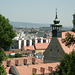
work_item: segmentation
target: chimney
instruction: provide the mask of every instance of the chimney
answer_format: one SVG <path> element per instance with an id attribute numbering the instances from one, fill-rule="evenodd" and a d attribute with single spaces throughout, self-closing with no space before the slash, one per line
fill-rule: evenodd
<path id="1" fill-rule="evenodd" d="M 40 70 L 43 74 L 44 75 L 45 71 L 45 68 L 41 67 Z"/>
<path id="2" fill-rule="evenodd" d="M 35 58 L 32 58 L 32 64 L 35 64 Z"/>
<path id="3" fill-rule="evenodd" d="M 15 60 L 15 66 L 18 66 L 19 64 L 19 60 Z"/>
<path id="4" fill-rule="evenodd" d="M 27 59 L 23 59 L 25 60 L 23 62 L 25 66 L 27 63 Z"/>
<path id="5" fill-rule="evenodd" d="M 11 64 L 11 60 L 7 60 L 7 66 L 8 68 Z"/>
<path id="6" fill-rule="evenodd" d="M 48 72 L 49 71 L 52 73 L 53 68 L 49 66 L 48 68 Z"/>
<path id="7" fill-rule="evenodd" d="M 32 73 L 36 73 L 37 71 L 36 67 L 35 69 L 34 67 L 32 70 Z"/>

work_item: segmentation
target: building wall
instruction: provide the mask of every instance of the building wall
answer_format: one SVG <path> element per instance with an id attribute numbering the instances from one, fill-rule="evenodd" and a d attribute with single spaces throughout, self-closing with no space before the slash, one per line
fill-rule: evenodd
<path id="1" fill-rule="evenodd" d="M 49 43 L 50 41 L 50 39 L 43 39 L 44 38 L 37 39 L 37 38 L 33 40 L 34 39 L 27 39 L 29 40 L 22 38 L 24 39 L 17 39 L 12 41 L 14 41 L 13 45 L 9 48 L 12 49 L 20 49 L 24 47 L 22 46 L 28 46 L 26 45 L 31 46 L 35 44 L 35 43 L 39 43 L 37 42 L 41 43 L 44 43 L 44 41 L 42 40 L 46 40 L 45 44 L 46 43 Z M 34 40 L 35 40 L 35 41 L 34 42 Z M 39 41 L 40 41 L 40 42 L 39 42 Z"/>
<path id="2" fill-rule="evenodd" d="M 36 50 L 35 54 L 40 52 L 44 52 L 45 50 L 44 48 L 43 50 L 39 49 L 41 50 Z"/>

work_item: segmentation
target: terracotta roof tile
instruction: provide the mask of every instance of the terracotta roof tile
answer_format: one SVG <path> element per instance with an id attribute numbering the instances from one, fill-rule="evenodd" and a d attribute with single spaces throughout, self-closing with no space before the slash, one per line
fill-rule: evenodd
<path id="1" fill-rule="evenodd" d="M 37 49 L 46 49 L 48 47 L 49 43 L 35 43 L 36 50 Z"/>
<path id="2" fill-rule="evenodd" d="M 14 52 L 5 51 L 6 55 L 8 55 L 12 53 L 16 53 Z"/>
<path id="3" fill-rule="evenodd" d="M 33 45 L 31 46 L 24 46 L 24 50 L 35 50 L 34 46 Z"/>
<path id="4" fill-rule="evenodd" d="M 52 66 L 54 71 L 55 69 L 55 67 L 60 63 L 56 62 L 58 63 L 52 63 L 40 64 L 34 65 L 22 66 L 16 66 L 17 69 L 20 75 L 32 75 L 32 69 L 34 68 L 38 69 L 37 70 L 36 74 L 42 74 L 41 70 L 40 69 L 41 67 L 45 68 L 45 73 L 52 73 L 49 71 L 48 70 L 49 65 L 51 68 Z"/>
<path id="5" fill-rule="evenodd" d="M 73 51 L 74 48 L 75 50 L 75 44 L 70 46 L 70 47 L 64 45 L 66 44 L 62 43 L 61 39 L 66 37 L 65 36 L 65 35 L 67 32 L 62 32 L 62 38 L 58 38 L 59 41 L 65 53 L 69 53 L 68 54 Z M 69 32 L 71 34 L 75 36 L 75 33 L 73 32 Z"/>
<path id="6" fill-rule="evenodd" d="M 75 50 L 75 44 L 70 46 L 70 47 L 64 45 L 66 44 L 62 43 L 61 38 L 58 38 L 59 42 L 60 43 L 62 48 L 63 48 L 64 52 L 69 54 L 69 53 L 73 51 L 74 48 Z"/>
<path id="7" fill-rule="evenodd" d="M 62 32 L 62 38 L 65 38 L 65 35 L 67 32 Z M 69 32 L 71 34 L 75 36 L 75 32 Z"/>

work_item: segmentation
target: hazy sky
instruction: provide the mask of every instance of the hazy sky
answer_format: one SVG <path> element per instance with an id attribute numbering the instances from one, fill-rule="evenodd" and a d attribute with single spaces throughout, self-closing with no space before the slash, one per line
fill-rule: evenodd
<path id="1" fill-rule="evenodd" d="M 55 17 L 55 10 L 57 7 L 58 11 L 58 17 L 61 22 L 62 25 L 67 26 L 72 26 L 72 21 L 73 17 L 72 19 L 73 16 L 72 16 L 75 11 L 75 0 L 0 0 L 0 13 L 7 18 L 9 18 L 10 21 L 25 22 L 40 23 L 47 23 L 52 24 Z"/>

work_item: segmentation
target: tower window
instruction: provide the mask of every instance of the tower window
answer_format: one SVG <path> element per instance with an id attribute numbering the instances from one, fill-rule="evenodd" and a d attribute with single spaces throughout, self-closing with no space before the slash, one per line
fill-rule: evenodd
<path id="1" fill-rule="evenodd" d="M 59 50 L 56 51 L 59 52 Z"/>
<path id="2" fill-rule="evenodd" d="M 49 50 L 52 51 L 52 49 Z"/>

